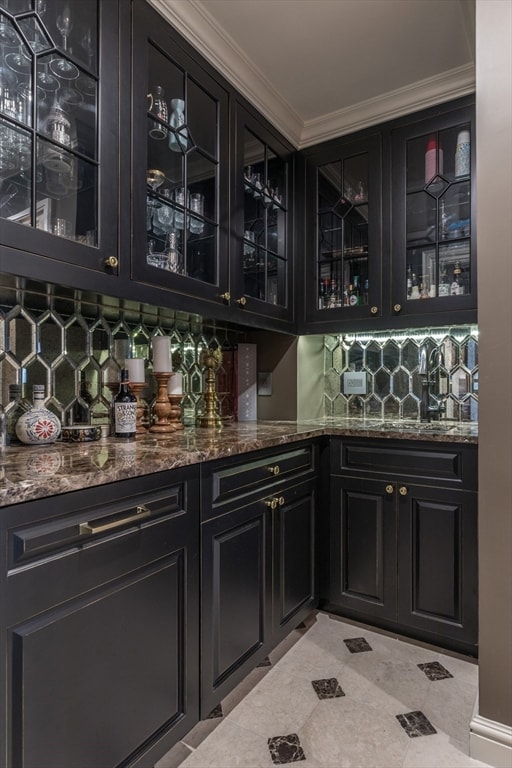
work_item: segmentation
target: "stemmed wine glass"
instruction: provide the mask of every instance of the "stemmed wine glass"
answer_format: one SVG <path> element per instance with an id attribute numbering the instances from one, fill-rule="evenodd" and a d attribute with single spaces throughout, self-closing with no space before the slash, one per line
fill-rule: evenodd
<path id="1" fill-rule="evenodd" d="M 147 184 L 154 192 L 165 182 L 165 174 L 161 170 L 157 169 L 147 169 L 146 180 Z M 147 201 L 147 205 L 156 208 L 161 207 L 161 203 L 154 199 L 148 197 Z"/>
<path id="2" fill-rule="evenodd" d="M 68 38 L 71 31 L 73 27 L 73 22 L 71 16 L 70 10 L 67 4 L 63 9 L 61 14 L 57 16 L 56 23 L 57 28 L 60 33 L 62 37 L 62 46 L 64 51 L 67 51 Z"/>

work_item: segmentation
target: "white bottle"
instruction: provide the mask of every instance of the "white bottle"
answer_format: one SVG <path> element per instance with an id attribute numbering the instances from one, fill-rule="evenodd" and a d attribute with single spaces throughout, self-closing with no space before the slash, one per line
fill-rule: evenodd
<path id="1" fill-rule="evenodd" d="M 470 175 L 470 134 L 468 130 L 463 130 L 458 133 L 455 157 L 455 178 L 466 176 Z"/>
<path id="2" fill-rule="evenodd" d="M 59 437 L 61 430 L 61 424 L 59 418 L 52 412 L 45 408 L 44 402 L 45 398 L 45 389 L 44 385 L 33 385 L 33 407 L 29 410 L 20 416 L 16 424 L 16 434 L 18 438 L 22 443 L 35 445 L 40 445 L 54 442 Z"/>

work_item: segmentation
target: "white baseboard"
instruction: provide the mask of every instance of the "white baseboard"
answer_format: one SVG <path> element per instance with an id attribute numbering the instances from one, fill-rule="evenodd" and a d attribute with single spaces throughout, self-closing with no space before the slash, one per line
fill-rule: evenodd
<path id="1" fill-rule="evenodd" d="M 470 740 L 469 749 L 470 757 L 498 768 L 512 768 L 512 727 L 484 717 L 478 714 L 478 698 L 470 725 Z"/>

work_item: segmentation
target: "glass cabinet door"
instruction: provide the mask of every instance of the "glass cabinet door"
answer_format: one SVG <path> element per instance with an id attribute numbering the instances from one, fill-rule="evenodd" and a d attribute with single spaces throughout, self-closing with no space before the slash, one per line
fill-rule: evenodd
<path id="1" fill-rule="evenodd" d="M 286 232 L 287 198 L 287 164 L 266 144 L 261 141 L 249 130 L 244 128 L 244 196 L 243 263 L 244 295 L 275 305 L 286 306 L 287 300 L 287 251 Z"/>
<path id="2" fill-rule="evenodd" d="M 100 199 L 99 72 L 101 22 L 106 19 L 114 36 L 105 43 L 110 52 L 101 63 L 109 66 L 116 55 L 116 4 L 108 0 L 100 4 L 97 0 L 0 0 L 0 217 L 4 220 L 2 240 L 5 244 L 58 258 L 82 265 L 100 267 L 97 252 L 84 256 L 85 249 L 76 246 L 101 247 L 110 255 L 116 255 L 117 208 L 110 210 L 103 230 L 99 203 Z M 116 201 L 117 177 L 116 145 L 114 141 L 105 154 L 105 197 Z M 105 137 L 112 136 L 112 126 L 117 125 L 117 105 L 116 88 L 107 86 L 108 103 L 102 114 L 102 127 Z M 55 241 L 40 233 L 45 233 L 64 242 L 55 249 Z M 106 68 L 114 84 L 116 70 Z M 6 222 L 22 226 L 10 227 Z"/>
<path id="3" fill-rule="evenodd" d="M 337 143 L 312 154 L 308 161 L 306 188 L 307 207 L 314 212 L 315 220 L 309 219 L 309 233 L 306 245 L 306 294 L 308 298 L 307 315 L 309 319 L 343 319 L 352 320 L 379 315 L 381 311 L 380 292 L 381 288 L 380 183 L 380 146 L 378 138 L 372 137 L 366 140 Z"/>
<path id="4" fill-rule="evenodd" d="M 232 304 L 237 304 L 246 312 L 252 312 L 260 316 L 288 322 L 293 319 L 293 294 L 291 289 L 292 273 L 291 255 L 293 249 L 292 222 L 293 148 L 267 124 L 242 105 L 237 103 L 235 183 L 233 256 L 231 268 L 232 280 Z"/>
<path id="5" fill-rule="evenodd" d="M 152 9 L 140 3 L 135 5 L 134 26 L 134 62 L 141 62 L 134 70 L 134 111 L 133 115 L 134 177 L 133 201 L 134 250 L 132 257 L 132 271 L 135 277 L 157 286 L 222 302 L 220 294 L 228 290 L 226 232 L 221 231 L 221 216 L 227 205 L 226 185 L 228 166 L 220 163 L 225 154 L 224 138 L 220 134 L 221 123 L 227 135 L 227 94 L 184 50 L 173 44 L 171 27 Z"/>
<path id="6" fill-rule="evenodd" d="M 398 131 L 394 137 L 393 149 L 396 175 L 402 181 L 394 187 L 394 271 L 392 305 L 402 314 L 414 314 L 435 311 L 466 309 L 475 305 L 476 280 L 475 275 L 475 246 L 472 230 L 472 127 L 469 111 L 465 109 Z"/>

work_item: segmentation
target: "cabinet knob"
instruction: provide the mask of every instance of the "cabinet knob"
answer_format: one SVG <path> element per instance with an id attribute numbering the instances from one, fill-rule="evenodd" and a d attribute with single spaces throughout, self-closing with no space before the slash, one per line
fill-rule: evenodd
<path id="1" fill-rule="evenodd" d="M 392 494 L 394 491 L 394 486 L 390 484 L 388 484 L 385 489 L 387 494 Z"/>
<path id="2" fill-rule="evenodd" d="M 285 504 L 285 500 L 283 496 L 279 496 L 281 497 L 278 497 L 278 502 L 279 506 L 283 506 Z"/>
<path id="3" fill-rule="evenodd" d="M 272 474 L 275 476 L 279 474 L 280 473 L 280 469 L 279 465 L 274 465 L 276 466 L 271 466 L 268 468 L 271 474 Z"/>
<path id="4" fill-rule="evenodd" d="M 266 506 L 273 510 L 275 510 L 277 507 L 278 503 L 278 499 L 277 498 L 273 498 L 270 500 L 266 500 L 265 502 Z"/>
<path id="5" fill-rule="evenodd" d="M 219 295 L 219 298 L 228 302 L 230 301 L 231 297 L 230 293 L 231 292 L 227 291 L 222 294 Z"/>
<path id="6" fill-rule="evenodd" d="M 370 311 L 372 315 L 376 315 L 378 312 L 378 307 L 376 306 L 372 306 L 370 310 Z"/>
<path id="7" fill-rule="evenodd" d="M 399 487 L 399 491 L 400 495 L 405 496 L 408 494 L 408 488 L 404 486 Z"/>
<path id="8" fill-rule="evenodd" d="M 401 312 L 402 308 L 401 304 L 397 304 L 394 304 L 393 309 L 394 313 L 398 314 L 399 313 Z"/>
<path id="9" fill-rule="evenodd" d="M 241 306 L 245 306 L 247 302 L 247 301 L 246 297 L 242 296 L 241 298 L 234 300 Z"/>
<path id="10" fill-rule="evenodd" d="M 106 258 L 104 263 L 105 267 L 112 268 L 117 268 L 119 263 L 118 257 L 114 256 L 108 256 L 110 257 Z"/>

